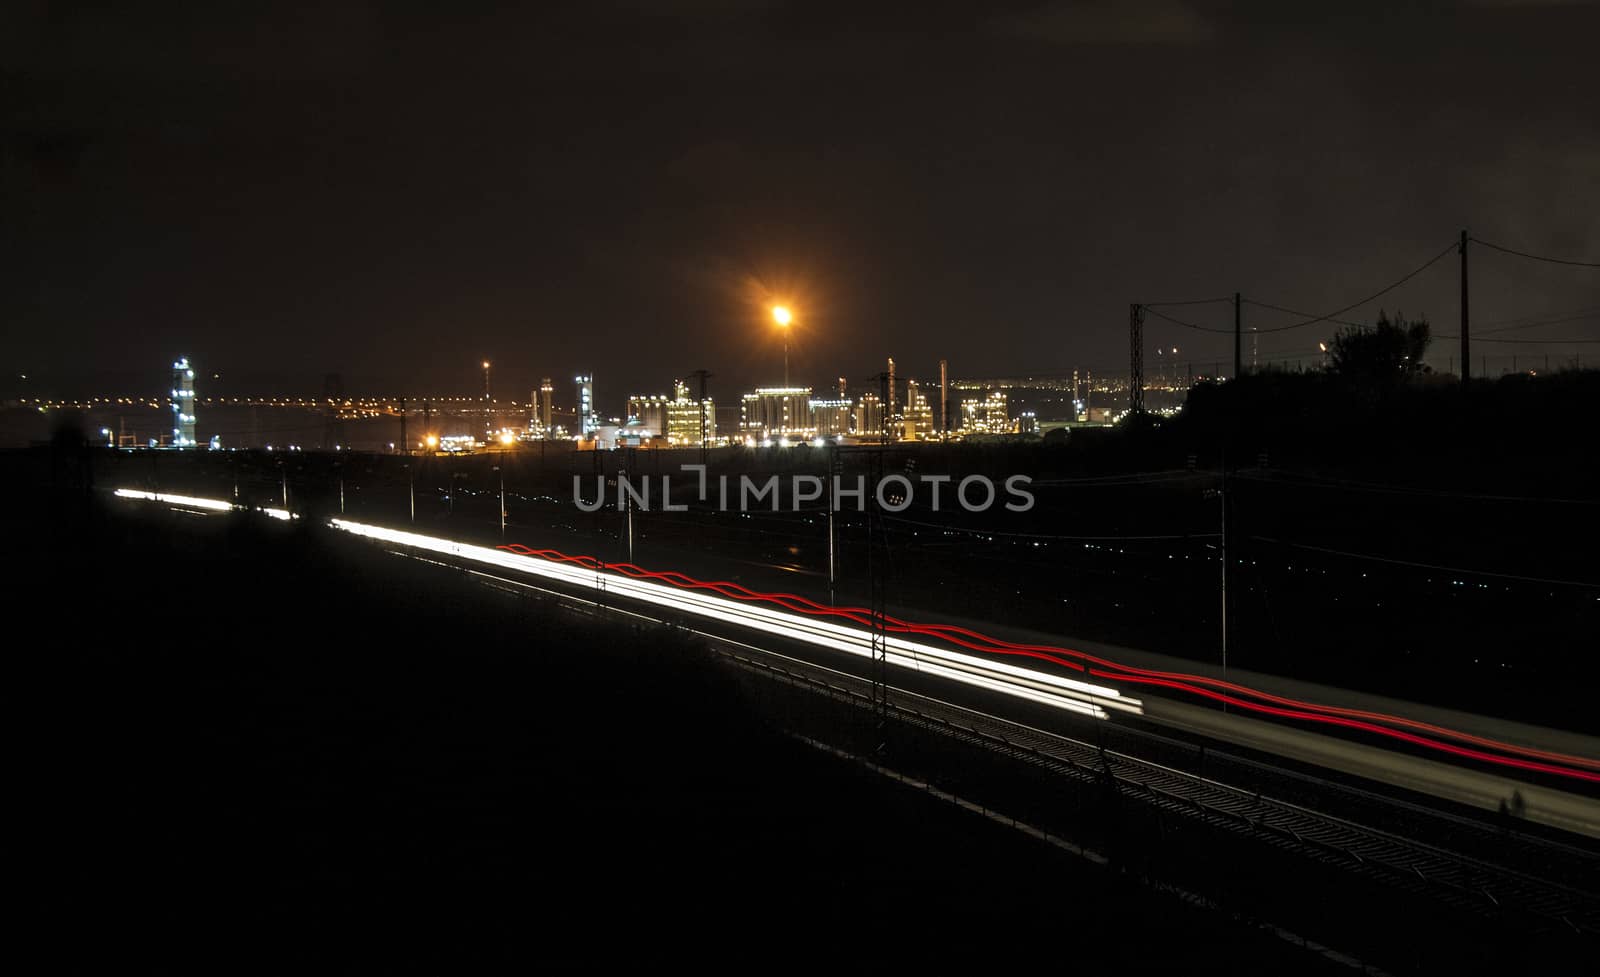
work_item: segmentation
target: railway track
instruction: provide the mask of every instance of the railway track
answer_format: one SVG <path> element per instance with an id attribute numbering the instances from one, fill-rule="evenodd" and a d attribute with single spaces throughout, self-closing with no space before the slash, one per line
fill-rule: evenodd
<path id="1" fill-rule="evenodd" d="M 1045 730 L 903 688 L 893 688 L 888 706 L 891 721 L 965 742 L 1083 784 L 1108 785 L 1117 796 L 1283 852 L 1487 920 L 1514 920 L 1520 932 L 1578 938 L 1590 949 L 1600 948 L 1600 897 L 1594 890 L 1600 855 L 1534 835 L 1503 832 L 1481 822 L 1220 751 L 1205 750 L 1205 775 L 1180 768 L 1199 748 L 1164 735 L 1117 724 L 1094 723 L 1098 744 Z M 562 591 L 461 566 L 487 582 L 545 592 L 593 614 L 617 614 L 698 633 L 719 654 L 748 672 L 829 697 L 869 714 L 874 709 L 869 680 L 687 624 L 683 619 L 602 591 L 587 599 Z"/>
<path id="2" fill-rule="evenodd" d="M 913 692 L 895 690 L 889 707 L 895 721 L 969 742 L 1083 783 L 1112 783 L 1120 795 L 1153 806 L 1176 817 L 1199 819 L 1207 824 L 1487 918 L 1502 918 L 1508 911 L 1534 922 L 1533 932 L 1574 934 L 1600 941 L 1600 896 L 1590 890 L 1456 850 L 1453 840 L 1481 846 L 1492 829 L 1449 814 L 1432 815 L 1414 804 L 1394 808 L 1408 826 L 1419 829 L 1427 816 L 1430 842 L 1371 826 L 1206 776 L 1198 775 L 1114 749 L 1041 730 Z M 742 667 L 871 711 L 870 683 L 847 674 L 786 660 L 781 666 L 761 655 L 723 648 L 718 651 Z M 1594 869 L 1595 854 L 1527 836 L 1518 840 L 1515 852 L 1546 861 L 1570 854 L 1573 860 L 1564 876 L 1581 876 Z M 1261 768 L 1257 762 L 1208 753 L 1208 762 Z M 1373 808 L 1386 799 L 1366 793 L 1361 802 Z M 1337 784 L 1330 789 L 1363 795 Z"/>

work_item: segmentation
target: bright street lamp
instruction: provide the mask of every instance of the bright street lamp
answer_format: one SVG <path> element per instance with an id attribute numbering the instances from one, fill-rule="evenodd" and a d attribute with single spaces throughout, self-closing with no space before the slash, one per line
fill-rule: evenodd
<path id="1" fill-rule="evenodd" d="M 784 387 L 789 388 L 789 332 L 788 328 L 792 319 L 792 315 L 789 309 L 783 306 L 776 306 L 771 309 L 773 318 L 777 325 L 783 329 L 784 341 Z"/>

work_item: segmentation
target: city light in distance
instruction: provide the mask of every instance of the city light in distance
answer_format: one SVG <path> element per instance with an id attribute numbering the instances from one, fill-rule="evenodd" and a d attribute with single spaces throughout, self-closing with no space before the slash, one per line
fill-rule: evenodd
<path id="1" fill-rule="evenodd" d="M 775 306 L 772 310 L 772 315 L 775 322 L 780 326 L 787 326 L 790 324 L 792 317 L 791 311 L 785 306 Z"/>

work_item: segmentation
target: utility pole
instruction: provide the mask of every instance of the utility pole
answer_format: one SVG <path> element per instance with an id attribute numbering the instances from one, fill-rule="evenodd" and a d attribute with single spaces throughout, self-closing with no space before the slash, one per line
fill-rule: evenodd
<path id="1" fill-rule="evenodd" d="M 836 498 L 833 487 L 842 475 L 842 462 L 837 439 L 830 447 L 829 474 L 829 484 L 825 491 L 827 503 L 828 563 L 828 578 L 830 605 L 836 604 L 837 557 L 836 552 Z"/>
<path id="2" fill-rule="evenodd" d="M 627 558 L 630 564 L 634 562 L 634 543 L 633 508 L 629 492 L 624 490 L 624 482 L 630 477 L 634 464 L 633 449 L 629 448 L 628 468 L 619 470 L 617 479 L 618 495 L 623 504 L 625 519 Z"/>
<path id="3" fill-rule="evenodd" d="M 1206 490 L 1203 494 L 1206 499 L 1214 495 L 1218 498 L 1220 509 L 1220 546 L 1221 560 L 1220 591 L 1221 625 L 1220 629 L 1222 678 L 1226 680 L 1227 657 L 1229 628 L 1228 615 L 1229 606 L 1228 587 L 1230 574 L 1228 550 L 1228 535 L 1227 450 L 1225 442 L 1221 450 L 1221 468 L 1219 486 L 1216 490 Z M 1227 708 L 1224 702 L 1223 711 Z"/>
<path id="4" fill-rule="evenodd" d="M 1234 364 L 1233 379 L 1238 379 L 1242 373 L 1242 314 L 1241 307 L 1242 303 L 1241 294 L 1236 291 L 1233 298 L 1234 312 Z"/>
<path id="5" fill-rule="evenodd" d="M 876 492 L 883 479 L 884 453 L 888 442 L 891 420 L 887 402 L 893 390 L 893 360 L 889 359 L 890 370 L 881 372 L 872 378 L 879 382 L 881 415 L 879 445 L 872 453 L 871 500 L 867 505 L 867 568 L 869 580 L 870 628 L 872 658 L 871 676 L 876 752 L 880 756 L 886 753 L 888 713 L 886 613 L 888 557 L 881 512 L 876 502 Z M 881 558 L 875 555 L 880 536 L 885 540 L 885 552 Z"/>
<path id="6" fill-rule="evenodd" d="M 494 466 L 499 475 L 500 535 L 504 538 L 506 531 L 506 515 L 504 471 L 502 466 Z"/>
<path id="7" fill-rule="evenodd" d="M 399 400 L 400 424 L 400 444 L 403 453 L 409 455 L 410 451 L 407 433 L 407 411 L 406 398 L 402 396 Z"/>
<path id="8" fill-rule="evenodd" d="M 1222 470 L 1221 487 L 1219 494 L 1221 517 L 1220 521 L 1222 570 L 1221 577 L 1221 660 L 1223 679 L 1226 680 L 1228 632 L 1228 593 L 1229 571 L 1227 514 L 1228 516 L 1227 469 L 1226 449 L 1224 448 L 1222 459 Z"/>
<path id="9" fill-rule="evenodd" d="M 700 433 L 701 465 L 707 465 L 708 448 L 707 444 L 708 440 L 706 405 L 707 395 L 707 380 L 714 375 L 702 368 L 692 372 L 689 376 L 698 379 L 699 398 L 698 403 L 700 418 Z"/>
<path id="10" fill-rule="evenodd" d="M 1144 314 L 1143 306 L 1134 302 L 1130 307 L 1130 318 L 1129 322 L 1130 338 L 1129 411 L 1136 414 L 1143 412 L 1143 354 L 1142 329 Z"/>
<path id="11" fill-rule="evenodd" d="M 325 374 L 323 400 L 324 427 L 322 442 L 322 450 L 333 450 L 343 442 L 343 426 L 340 417 L 340 410 L 344 397 L 341 374 L 337 373 Z"/>
<path id="12" fill-rule="evenodd" d="M 876 379 L 880 380 L 880 402 L 881 412 L 880 435 L 880 444 L 888 444 L 891 421 L 888 399 L 892 396 L 894 379 L 892 357 L 889 362 L 890 370 L 877 375 Z"/>
<path id="13" fill-rule="evenodd" d="M 888 557 L 886 536 L 876 494 L 883 477 L 884 446 L 880 445 L 873 453 L 873 498 L 868 507 L 868 546 L 872 663 L 872 694 L 876 742 L 875 751 L 880 757 L 887 753 L 888 691 L 886 618 Z M 879 537 L 883 539 L 885 552 L 882 559 L 873 558 Z"/>
<path id="14" fill-rule="evenodd" d="M 1460 233 L 1459 247 L 1460 263 L 1460 335 L 1463 385 L 1470 380 L 1469 317 L 1468 258 L 1468 233 L 1464 228 Z"/>

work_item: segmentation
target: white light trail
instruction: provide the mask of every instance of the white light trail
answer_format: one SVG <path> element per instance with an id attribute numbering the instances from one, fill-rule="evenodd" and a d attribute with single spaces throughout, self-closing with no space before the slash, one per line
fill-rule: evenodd
<path id="1" fill-rule="evenodd" d="M 114 494 L 118 497 L 151 501 L 215 511 L 230 511 L 234 508 L 231 503 L 220 500 L 156 493 L 127 489 L 117 489 Z"/>
<path id="2" fill-rule="evenodd" d="M 300 518 L 299 514 L 293 514 L 283 508 L 255 507 L 240 505 L 224 500 L 212 499 L 151 492 L 124 488 L 114 490 L 114 495 L 123 498 L 164 503 L 175 506 L 221 512 L 227 512 L 236 510 L 261 512 L 271 518 L 286 521 Z"/>
<path id="3" fill-rule="evenodd" d="M 871 631 L 651 581 L 515 554 L 492 548 L 333 518 L 332 527 L 372 539 L 459 558 L 687 612 L 862 657 L 873 656 Z M 1141 701 L 1123 696 L 1114 688 L 982 658 L 893 636 L 886 636 L 887 663 L 1034 702 L 1103 719 L 1108 708 L 1141 714 Z"/>

